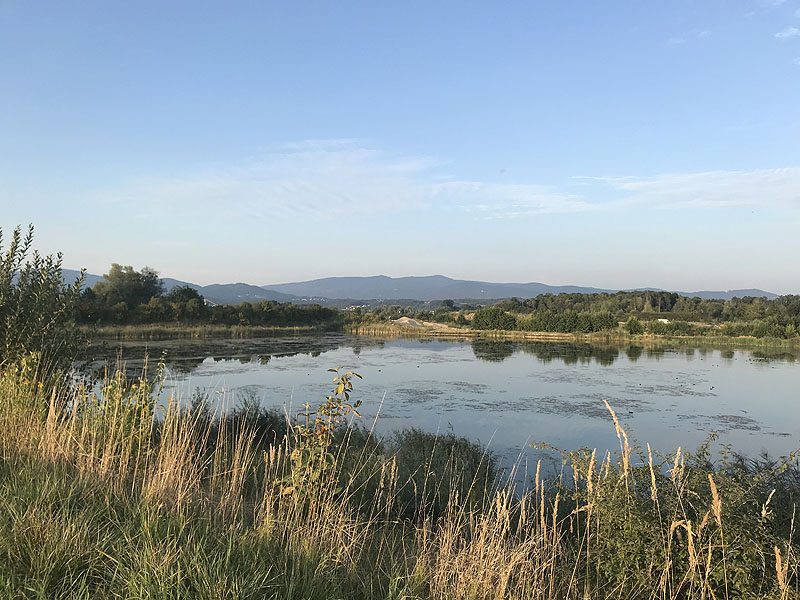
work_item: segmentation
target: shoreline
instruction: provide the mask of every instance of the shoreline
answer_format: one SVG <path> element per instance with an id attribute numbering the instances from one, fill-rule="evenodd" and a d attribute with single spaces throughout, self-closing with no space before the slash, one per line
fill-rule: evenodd
<path id="1" fill-rule="evenodd" d="M 675 344 L 700 346 L 707 345 L 753 348 L 760 347 L 800 349 L 800 337 L 789 340 L 774 338 L 758 338 L 750 336 L 733 337 L 729 336 L 673 336 L 650 334 L 631 335 L 622 331 L 609 331 L 586 333 L 535 332 L 512 330 L 475 330 L 467 328 L 462 329 L 440 325 L 418 327 L 403 325 L 381 324 L 379 325 L 362 325 L 345 327 L 344 332 L 359 335 L 374 335 L 390 337 L 409 338 L 479 339 L 497 341 L 525 341 L 591 343 L 629 343 L 647 345 Z"/>
<path id="2" fill-rule="evenodd" d="M 673 336 L 650 334 L 631 335 L 621 330 L 586 333 L 537 332 L 513 330 L 478 330 L 452 327 L 436 323 L 426 323 L 422 326 L 391 324 L 347 325 L 342 327 L 320 326 L 297 326 L 199 325 L 125 325 L 81 326 L 80 330 L 90 338 L 138 341 L 175 339 L 240 338 L 280 335 L 306 335 L 318 333 L 342 333 L 354 335 L 413 339 L 426 338 L 500 341 L 609 344 L 632 344 L 656 346 L 668 344 L 681 345 L 753 348 L 765 347 L 774 348 L 800 349 L 800 337 L 791 339 L 759 338 L 748 336 L 735 337 L 718 335 L 708 336 Z"/>
<path id="3" fill-rule="evenodd" d="M 179 339 L 228 338 L 243 338 L 273 335 L 320 333 L 340 330 L 329 326 L 282 326 L 219 325 L 213 324 L 191 325 L 169 324 L 147 324 L 145 325 L 124 325 L 80 326 L 80 330 L 90 338 L 126 340 L 136 341 L 141 340 Z"/>

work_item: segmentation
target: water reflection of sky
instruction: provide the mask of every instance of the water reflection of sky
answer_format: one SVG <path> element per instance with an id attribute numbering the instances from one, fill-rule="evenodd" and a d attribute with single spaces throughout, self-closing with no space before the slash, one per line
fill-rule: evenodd
<path id="1" fill-rule="evenodd" d="M 613 449 L 619 446 L 604 400 L 610 404 L 635 438 L 665 452 L 696 447 L 714 430 L 720 433 L 720 442 L 751 455 L 765 450 L 774 455 L 785 454 L 800 444 L 800 420 L 796 417 L 797 385 L 800 380 L 800 360 L 791 353 L 679 347 L 595 346 L 586 344 L 419 340 L 385 340 L 339 335 L 308 337 L 235 340 L 153 342 L 148 344 L 123 343 L 128 368 L 136 369 L 145 350 L 153 357 L 166 350 L 170 376 L 167 391 L 188 402 L 197 389 L 228 405 L 248 399 L 295 414 L 304 403 L 318 404 L 331 390 L 331 368 L 342 366 L 362 374 L 355 393 L 362 399 L 363 423 L 382 432 L 413 426 L 468 436 L 506 457 L 537 457 L 528 444 L 536 440 L 569 449 L 583 446 Z"/>

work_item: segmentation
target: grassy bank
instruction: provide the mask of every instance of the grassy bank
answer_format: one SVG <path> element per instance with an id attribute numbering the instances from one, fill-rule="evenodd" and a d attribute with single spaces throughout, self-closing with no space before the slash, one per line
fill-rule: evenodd
<path id="1" fill-rule="evenodd" d="M 496 474 L 490 457 L 465 439 L 406 431 L 379 441 L 367 431 L 336 426 L 356 403 L 351 379 L 339 380 L 328 402 L 298 428 L 289 428 L 278 416 L 250 406 L 220 416 L 201 404 L 189 409 L 154 407 L 159 378 L 130 380 L 117 371 L 99 391 L 41 387 L 28 370 L 9 365 L 0 378 L 0 592 L 6 597 L 29 598 L 523 598 L 798 598 L 798 537 L 794 522 L 800 479 L 795 463 L 749 462 L 727 454 L 714 466 L 703 448 L 692 457 L 679 449 L 665 455 L 634 447 L 611 410 L 608 425 L 617 429 L 621 449 L 615 457 L 584 450 L 567 454 L 564 476 L 546 482 L 537 471 L 525 489 Z"/>
<path id="2" fill-rule="evenodd" d="M 87 337 L 94 338 L 125 340 L 151 340 L 185 338 L 241 338 L 267 336 L 303 334 L 330 331 L 331 327 L 319 326 L 303 326 L 283 327 L 239 325 L 217 325 L 203 324 L 197 325 L 175 324 L 141 324 L 134 325 L 81 326 L 81 330 Z"/>
<path id="3" fill-rule="evenodd" d="M 452 327 L 437 325 L 419 327 L 387 323 L 369 324 L 347 325 L 343 327 L 315 326 L 282 327 L 235 325 L 201 325 L 161 324 L 81 326 L 80 331 L 89 338 L 137 341 L 148 340 L 222 338 L 246 338 L 320 333 L 338 331 L 356 335 L 403 338 L 480 339 L 490 340 L 595 343 L 633 343 L 647 347 L 667 344 L 732 348 L 782 347 L 800 350 L 800 338 L 784 339 L 765 337 L 712 335 L 696 336 L 685 336 L 646 334 L 633 335 L 622 329 L 584 333 L 539 332 L 512 330 L 478 330 L 465 327 Z"/>
<path id="4" fill-rule="evenodd" d="M 648 334 L 633 335 L 622 329 L 585 333 L 538 332 L 514 330 L 478 330 L 465 327 L 417 327 L 387 323 L 347 325 L 345 331 L 352 334 L 388 337 L 409 338 L 431 337 L 449 339 L 475 339 L 523 341 L 579 342 L 590 343 L 634 343 L 644 345 L 675 344 L 699 346 L 729 347 L 733 348 L 774 347 L 800 348 L 800 338 L 784 339 L 764 337 L 712 335 L 696 336 L 683 336 Z"/>

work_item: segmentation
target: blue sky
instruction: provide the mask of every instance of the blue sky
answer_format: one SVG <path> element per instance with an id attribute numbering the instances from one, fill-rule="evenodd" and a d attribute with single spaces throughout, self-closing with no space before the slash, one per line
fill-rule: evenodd
<path id="1" fill-rule="evenodd" d="M 683 290 L 758 287 L 783 294 L 800 291 L 800 0 L 559 2 L 73 2 L 0 1 L 0 228 L 34 222 L 41 251 L 63 251 L 65 266 L 103 273 L 112 262 L 157 268 L 161 274 L 203 284 L 240 281 L 263 284 L 336 275 L 419 275 L 439 273 L 459 278 L 621 287 L 655 286 Z"/>

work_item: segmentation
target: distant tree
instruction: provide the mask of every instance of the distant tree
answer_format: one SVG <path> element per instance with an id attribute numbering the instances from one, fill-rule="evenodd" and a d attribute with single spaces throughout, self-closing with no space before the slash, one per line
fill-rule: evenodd
<path id="1" fill-rule="evenodd" d="M 111 311 L 113 320 L 118 323 L 123 323 L 127 321 L 128 316 L 129 312 L 129 308 L 126 302 L 121 301 L 111 307 Z"/>
<path id="2" fill-rule="evenodd" d="M 186 304 L 185 314 L 188 320 L 193 321 L 197 321 L 203 319 L 207 314 L 206 308 L 202 300 L 197 298 L 191 298 Z"/>
<path id="3" fill-rule="evenodd" d="M 96 297 L 107 306 L 111 307 L 121 302 L 125 302 L 130 310 L 134 310 L 140 305 L 147 303 L 152 297 L 160 297 L 164 290 L 163 283 L 155 270 L 145 267 L 139 272 L 135 271 L 132 266 L 123 266 L 113 263 L 108 273 L 104 275 L 104 281 L 97 282 L 92 289 Z"/>
<path id="4" fill-rule="evenodd" d="M 516 328 L 517 324 L 516 318 L 498 306 L 490 306 L 476 311 L 472 320 L 472 325 L 474 329 L 491 330 L 511 330 Z"/>
<path id="5" fill-rule="evenodd" d="M 134 316 L 135 320 L 141 323 L 153 323 L 170 321 L 173 314 L 170 304 L 160 297 L 152 296 L 148 302 L 138 305 L 134 311 Z"/>
<path id="6" fill-rule="evenodd" d="M 644 333 L 644 329 L 638 318 L 632 315 L 628 320 L 625 326 L 628 332 L 632 335 L 636 335 Z"/>
<path id="7" fill-rule="evenodd" d="M 204 299 L 197 290 L 187 285 L 181 286 L 174 286 L 168 293 L 164 295 L 164 299 L 170 302 L 175 302 L 185 304 L 191 300 L 196 299 L 202 303 Z"/>

